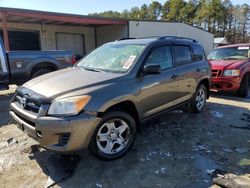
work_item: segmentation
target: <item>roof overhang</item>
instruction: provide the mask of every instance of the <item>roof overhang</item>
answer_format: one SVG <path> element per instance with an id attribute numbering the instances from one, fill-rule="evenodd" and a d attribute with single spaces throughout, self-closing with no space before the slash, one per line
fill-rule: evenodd
<path id="1" fill-rule="evenodd" d="M 69 14 L 50 12 L 39 11 L 22 9 L 6 8 L 0 8 L 0 19 L 2 19 L 2 15 L 6 16 L 8 22 L 19 23 L 29 23 L 36 24 L 43 23 L 47 24 L 64 25 L 85 25 L 89 26 L 108 25 L 125 25 L 129 22 L 126 20 L 115 19 L 100 17 L 86 16 L 73 14 Z"/>

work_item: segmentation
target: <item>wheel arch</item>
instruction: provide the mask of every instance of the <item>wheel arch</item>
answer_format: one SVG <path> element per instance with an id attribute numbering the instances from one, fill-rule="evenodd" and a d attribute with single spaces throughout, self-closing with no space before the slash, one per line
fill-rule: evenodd
<path id="1" fill-rule="evenodd" d="M 209 90 L 210 92 L 210 83 L 209 78 L 204 78 L 202 79 L 201 79 L 197 85 L 197 89 L 199 86 L 200 85 L 202 84 L 206 87 L 207 91 L 207 100 L 209 98 L 210 94 Z"/>
<path id="2" fill-rule="evenodd" d="M 105 113 L 109 112 L 114 111 L 122 111 L 127 113 L 133 117 L 136 123 L 137 130 L 140 130 L 140 119 L 138 111 L 136 106 L 132 101 L 128 100 L 124 101 L 114 104 L 106 109 L 104 112 L 99 112 L 98 114 L 101 118 Z"/>
<path id="3" fill-rule="evenodd" d="M 52 70 L 53 71 L 58 70 L 58 67 L 54 64 L 50 62 L 41 62 L 39 63 L 32 67 L 32 68 L 30 72 L 30 76 L 31 78 L 33 74 L 40 69 L 44 69 L 43 68 Z"/>
<path id="4" fill-rule="evenodd" d="M 248 76 L 248 79 L 250 79 L 250 71 L 249 71 L 245 73 L 243 77 L 244 78 L 246 76 Z"/>

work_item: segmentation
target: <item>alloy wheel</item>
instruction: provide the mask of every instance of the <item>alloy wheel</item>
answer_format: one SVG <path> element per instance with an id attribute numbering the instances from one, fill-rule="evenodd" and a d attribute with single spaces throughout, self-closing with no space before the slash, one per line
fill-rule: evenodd
<path id="1" fill-rule="evenodd" d="M 200 110 L 202 109 L 204 105 L 206 100 L 206 96 L 205 91 L 203 88 L 200 88 L 197 92 L 195 102 L 197 109 Z"/>
<path id="2" fill-rule="evenodd" d="M 120 119 L 112 119 L 102 124 L 99 130 L 98 131 L 96 138 L 96 142 L 99 149 L 101 151 L 105 154 L 116 154 L 125 148 L 129 141 L 130 135 L 130 129 L 128 125 L 124 120 Z"/>

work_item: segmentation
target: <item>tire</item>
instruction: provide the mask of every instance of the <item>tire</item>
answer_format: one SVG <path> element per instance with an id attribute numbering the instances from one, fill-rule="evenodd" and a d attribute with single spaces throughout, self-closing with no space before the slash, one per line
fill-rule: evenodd
<path id="1" fill-rule="evenodd" d="M 42 75 L 45 74 L 49 73 L 53 71 L 52 69 L 38 69 L 40 70 L 36 70 L 33 74 L 32 72 L 31 79 L 32 79 Z"/>
<path id="2" fill-rule="evenodd" d="M 202 84 L 200 84 L 197 89 L 190 103 L 190 110 L 195 113 L 200 113 L 204 110 L 206 106 L 207 92 L 208 92 L 206 87 Z"/>
<path id="3" fill-rule="evenodd" d="M 115 160 L 123 156 L 130 150 L 133 145 L 135 141 L 136 135 L 136 124 L 132 116 L 125 112 L 119 111 L 111 111 L 104 115 L 101 121 L 98 125 L 92 137 L 89 148 L 90 152 L 94 154 L 98 159 L 108 161 Z M 123 144 L 118 144 L 121 143 Z"/>
<path id="4" fill-rule="evenodd" d="M 237 91 L 237 95 L 240 97 L 248 97 L 248 89 L 250 81 L 249 78 L 250 80 L 249 76 L 250 77 L 249 75 L 245 75 L 242 80 L 240 86 L 239 90 Z"/>

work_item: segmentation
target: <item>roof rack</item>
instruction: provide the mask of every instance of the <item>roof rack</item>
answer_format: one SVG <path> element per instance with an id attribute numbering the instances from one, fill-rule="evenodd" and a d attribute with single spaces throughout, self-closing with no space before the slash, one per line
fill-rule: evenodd
<path id="1" fill-rule="evenodd" d="M 154 38 L 158 40 L 170 39 L 181 40 L 186 40 L 196 43 L 198 43 L 198 41 L 194 39 L 184 37 L 174 36 L 147 36 L 147 37 L 131 38 L 125 38 L 127 37 L 118 39 L 116 41 L 128 40 L 135 39 L 147 39 Z"/>
<path id="2" fill-rule="evenodd" d="M 158 40 L 169 39 L 185 40 L 187 40 L 197 43 L 197 40 L 189 38 L 176 36 L 162 36 L 158 38 Z"/>
<path id="3" fill-rule="evenodd" d="M 133 39 L 137 39 L 135 38 L 128 38 L 124 37 L 126 38 L 122 38 L 115 40 L 117 41 L 128 40 Z"/>
<path id="4" fill-rule="evenodd" d="M 156 38 L 156 39 L 160 37 L 161 36 L 147 36 L 143 37 L 136 38 L 138 39 L 147 39 Z"/>

